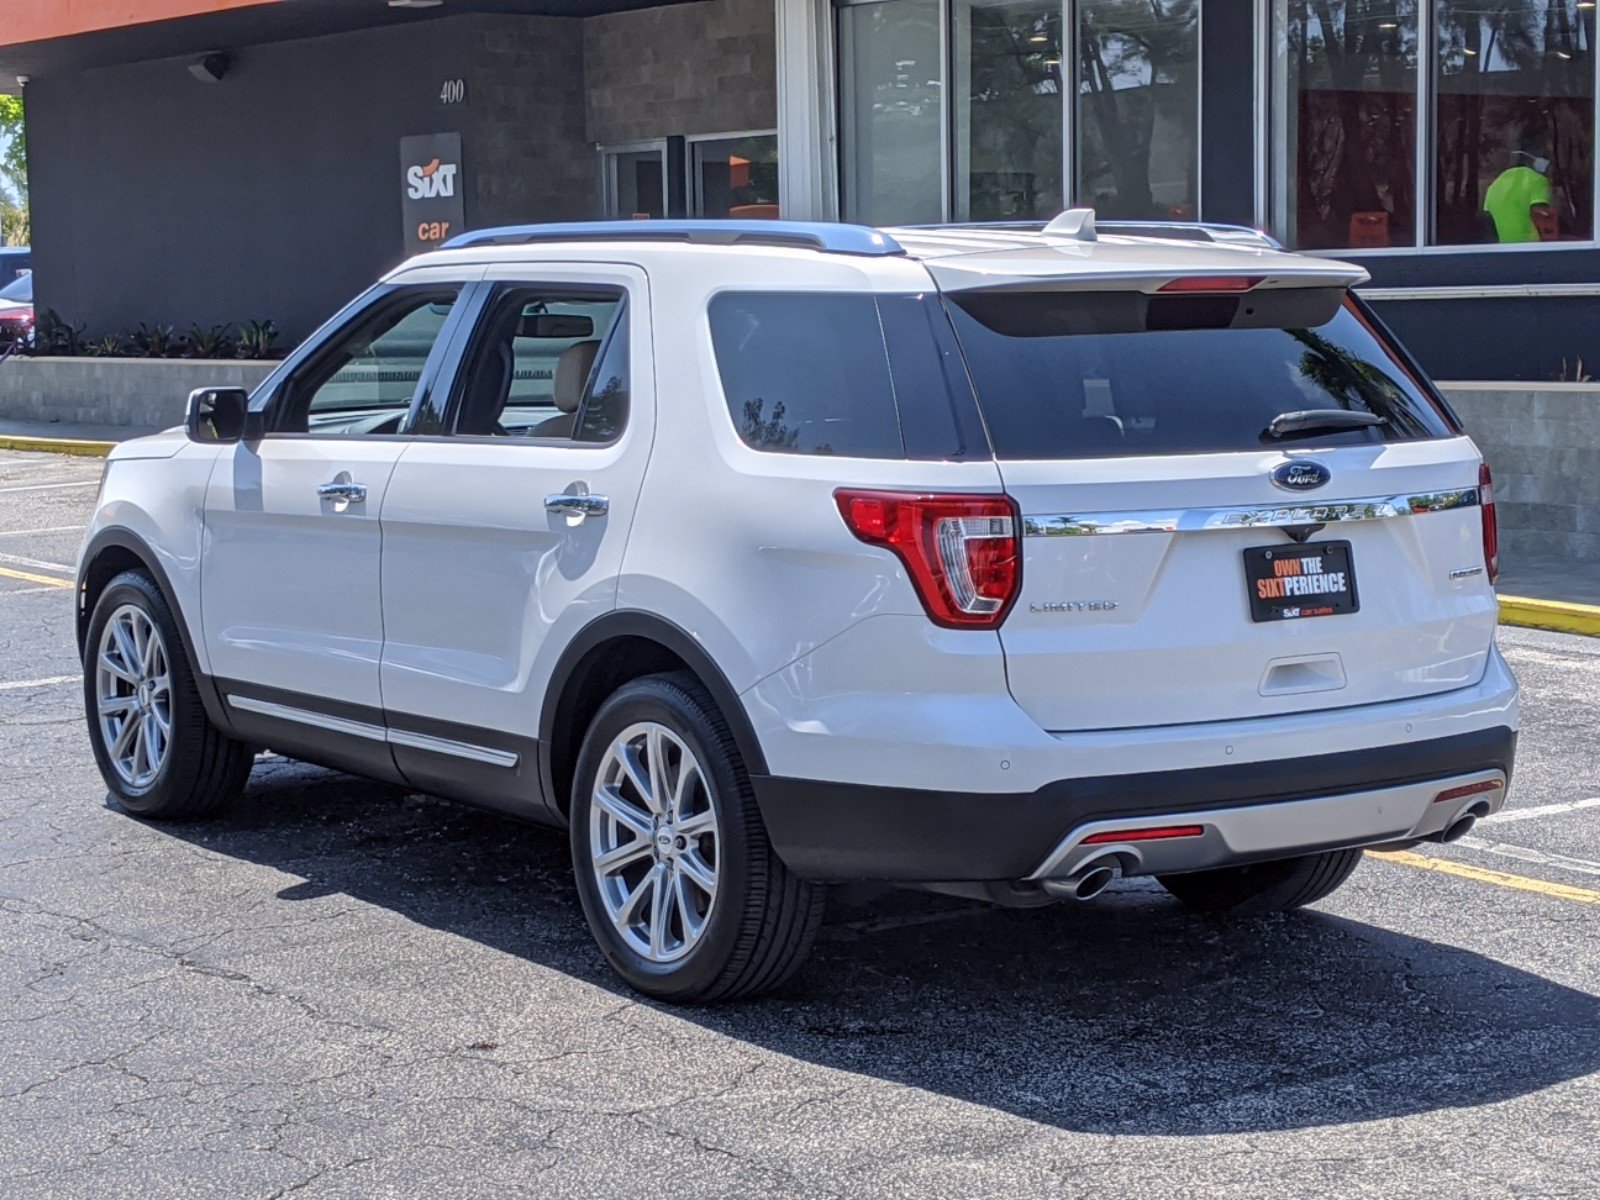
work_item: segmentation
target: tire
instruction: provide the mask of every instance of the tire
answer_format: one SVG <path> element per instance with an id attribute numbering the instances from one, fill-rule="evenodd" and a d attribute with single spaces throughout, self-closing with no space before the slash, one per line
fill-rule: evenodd
<path id="1" fill-rule="evenodd" d="M 207 717 L 175 618 L 155 582 L 142 571 L 132 570 L 116 576 L 103 591 L 91 616 L 84 645 L 84 693 L 87 722 L 96 763 L 113 797 L 122 807 L 139 816 L 167 820 L 192 819 L 216 813 L 239 796 L 254 762 L 251 749 L 218 730 Z M 131 637 L 137 652 L 147 645 L 153 632 L 157 648 L 147 665 L 142 653 L 122 651 Z M 119 751 L 117 736 L 129 725 L 140 724 Z M 130 673 L 129 656 L 140 661 Z M 141 756 L 140 741 L 152 751 Z M 111 664 L 104 663 L 102 652 L 111 654 Z M 159 731 L 164 714 L 167 733 Z"/>
<path id="2" fill-rule="evenodd" d="M 1362 859 L 1361 849 L 1347 849 L 1264 863 L 1156 877 L 1167 891 L 1188 906 L 1205 912 L 1238 915 L 1255 915 L 1298 908 L 1324 898 L 1344 883 Z"/>
<path id="3" fill-rule="evenodd" d="M 689 673 L 646 676 L 625 684 L 602 705 L 586 732 L 576 768 L 571 807 L 571 843 L 578 893 L 591 931 L 612 968 L 629 986 L 658 999 L 677 1003 L 728 1000 L 767 992 L 791 978 L 809 951 L 824 914 L 824 889 L 792 874 L 773 851 L 728 724 L 703 686 Z M 635 780 L 644 779 L 667 799 L 653 806 Z M 598 867 L 596 853 L 608 854 L 614 862 Z M 606 800 L 597 799 L 597 784 L 604 784 Z"/>

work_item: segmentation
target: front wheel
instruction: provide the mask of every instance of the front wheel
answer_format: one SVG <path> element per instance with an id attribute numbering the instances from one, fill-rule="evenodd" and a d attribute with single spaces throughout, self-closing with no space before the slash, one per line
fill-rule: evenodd
<path id="1" fill-rule="evenodd" d="M 167 819 L 189 818 L 210 814 L 232 801 L 242 790 L 254 760 L 250 749 L 214 727 L 207 716 L 172 611 L 152 579 L 141 571 L 127 571 L 113 579 L 99 597 L 90 620 L 84 645 L 84 689 L 91 743 L 98 767 L 111 793 L 125 809 L 142 816 Z"/>
<path id="2" fill-rule="evenodd" d="M 789 872 L 771 847 L 730 729 L 709 694 L 691 674 L 675 673 L 645 677 L 624 685 L 604 703 L 588 729 L 578 761 L 571 807 L 571 843 L 578 891 L 589 926 L 611 966 L 631 986 L 654 997 L 677 1002 L 721 1000 L 754 995 L 781 985 L 800 967 L 823 915 L 823 890 Z"/>
<path id="3" fill-rule="evenodd" d="M 1205 912 L 1253 915 L 1297 908 L 1324 898 L 1344 883 L 1361 860 L 1361 849 L 1346 849 L 1263 863 L 1156 877 L 1164 888 L 1183 903 Z"/>

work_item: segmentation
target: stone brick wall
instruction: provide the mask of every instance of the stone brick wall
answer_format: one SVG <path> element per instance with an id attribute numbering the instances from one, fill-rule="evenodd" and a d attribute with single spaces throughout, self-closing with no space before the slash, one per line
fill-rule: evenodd
<path id="1" fill-rule="evenodd" d="M 1600 385 L 1575 383 L 1525 384 L 1452 382 L 1439 384 L 1493 469 L 1504 553 L 1515 555 L 1559 556 L 1577 561 L 1600 562 Z"/>
<path id="2" fill-rule="evenodd" d="M 611 144 L 679 134 L 704 134 L 776 128 L 776 50 L 773 0 L 703 0 L 696 2 L 588 18 L 583 23 L 583 65 L 587 89 L 587 139 L 592 143 Z"/>
<path id="3" fill-rule="evenodd" d="M 575 18 L 508 16 L 471 16 L 467 37 L 467 105 L 471 114 L 467 168 L 472 190 L 467 216 L 470 226 L 596 217 L 601 207 L 598 157 L 585 131 L 583 22 Z"/>

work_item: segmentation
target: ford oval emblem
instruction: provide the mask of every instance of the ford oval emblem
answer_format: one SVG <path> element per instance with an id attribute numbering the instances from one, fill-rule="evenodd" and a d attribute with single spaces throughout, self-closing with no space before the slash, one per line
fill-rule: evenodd
<path id="1" fill-rule="evenodd" d="M 1305 491 L 1321 487 L 1331 480 L 1331 472 L 1323 464 L 1313 461 L 1292 461 L 1281 464 L 1271 472 L 1270 478 L 1275 485 L 1286 490 Z"/>

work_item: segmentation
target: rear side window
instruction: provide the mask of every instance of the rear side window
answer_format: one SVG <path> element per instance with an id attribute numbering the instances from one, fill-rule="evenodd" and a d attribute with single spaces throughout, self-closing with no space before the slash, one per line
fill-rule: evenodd
<path id="1" fill-rule="evenodd" d="M 1328 320 L 1326 304 L 1307 328 L 1245 327 L 1233 323 L 1237 298 L 1195 297 L 1162 307 L 1142 302 L 1127 312 L 1127 293 L 971 293 L 951 295 L 949 310 L 997 456 L 1003 459 L 1065 459 L 1258 450 L 1268 446 L 1343 445 L 1449 436 L 1454 432 L 1399 359 L 1346 300 Z M 1383 424 L 1351 429 L 1309 429 L 1284 440 L 1266 432 L 1275 416 L 1309 410 L 1350 410 L 1383 418 Z"/>
<path id="2" fill-rule="evenodd" d="M 933 296 L 814 293 L 722 293 L 712 299 L 708 313 L 715 356 L 730 415 L 742 440 L 754 449 L 778 453 L 885 458 L 956 458 L 989 453 L 945 315 Z"/>

